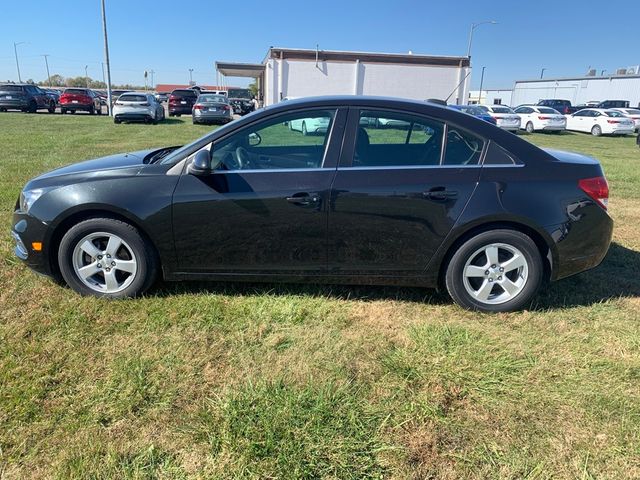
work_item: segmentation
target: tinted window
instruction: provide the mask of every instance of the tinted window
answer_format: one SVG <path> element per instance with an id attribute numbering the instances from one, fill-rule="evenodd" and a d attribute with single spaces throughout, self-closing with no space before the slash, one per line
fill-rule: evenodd
<path id="1" fill-rule="evenodd" d="M 221 163 L 220 170 L 275 169 L 302 168 L 320 168 L 336 110 L 310 110 L 279 116 L 245 128 L 218 143 L 213 146 L 213 157 Z"/>
<path id="2" fill-rule="evenodd" d="M 545 107 L 541 107 L 539 108 L 538 109 L 539 113 L 554 114 L 558 114 L 560 113 L 556 110 L 552 108 Z"/>
<path id="3" fill-rule="evenodd" d="M 494 142 L 490 142 L 484 162 L 485 165 L 512 165 L 516 163 L 511 155 L 504 149 Z"/>
<path id="4" fill-rule="evenodd" d="M 510 108 L 506 107 L 494 106 L 492 106 L 492 109 L 494 113 L 513 113 Z"/>
<path id="5" fill-rule="evenodd" d="M 517 109 L 516 108 L 515 113 L 517 113 L 528 114 L 533 113 L 533 109 L 529 107 L 521 107 Z"/>
<path id="6" fill-rule="evenodd" d="M 124 94 L 119 97 L 118 101 L 129 102 L 145 102 L 148 100 L 146 96 L 147 95 L 138 94 L 140 95 L 132 94 Z"/>
<path id="7" fill-rule="evenodd" d="M 210 103 L 226 103 L 226 98 L 220 95 L 215 95 L 206 94 L 198 96 L 198 100 L 199 102 Z"/>
<path id="8" fill-rule="evenodd" d="M 195 92 L 191 90 L 175 90 L 170 94 L 174 96 L 186 98 L 193 97 L 195 98 L 197 96 L 196 92 Z"/>
<path id="9" fill-rule="evenodd" d="M 65 89 L 63 94 L 80 95 L 88 95 L 87 90 L 83 89 Z"/>
<path id="10" fill-rule="evenodd" d="M 1 86 L 0 87 L 0 91 L 7 92 L 20 92 L 24 91 L 22 86 L 12 85 L 3 85 Z"/>
<path id="11" fill-rule="evenodd" d="M 386 166 L 404 166 L 439 165 L 441 158 L 441 148 L 444 129 L 444 124 L 434 120 L 402 113 L 373 111 L 361 111 L 353 161 L 353 167 Z"/>
<path id="12" fill-rule="evenodd" d="M 610 117 L 625 117 L 625 115 L 617 111 L 606 111 L 605 114 L 606 115 Z"/>
<path id="13" fill-rule="evenodd" d="M 627 109 L 626 112 L 627 114 L 632 115 L 640 115 L 640 110 L 634 109 Z"/>
<path id="14" fill-rule="evenodd" d="M 481 139 L 455 126 L 449 125 L 447 131 L 447 141 L 445 147 L 445 153 L 443 157 L 443 165 L 473 165 L 479 163 L 484 143 Z"/>

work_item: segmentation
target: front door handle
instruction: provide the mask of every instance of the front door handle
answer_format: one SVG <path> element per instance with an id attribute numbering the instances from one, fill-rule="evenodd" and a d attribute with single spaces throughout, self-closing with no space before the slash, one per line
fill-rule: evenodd
<path id="1" fill-rule="evenodd" d="M 297 193 L 292 196 L 286 197 L 286 201 L 293 204 L 305 206 L 313 204 L 317 204 L 319 201 L 319 196 L 316 194 L 301 193 Z"/>
<path id="2" fill-rule="evenodd" d="M 452 190 L 448 190 L 443 187 L 436 187 L 422 193 L 425 198 L 436 200 L 444 200 L 449 199 L 456 198 L 459 192 Z"/>

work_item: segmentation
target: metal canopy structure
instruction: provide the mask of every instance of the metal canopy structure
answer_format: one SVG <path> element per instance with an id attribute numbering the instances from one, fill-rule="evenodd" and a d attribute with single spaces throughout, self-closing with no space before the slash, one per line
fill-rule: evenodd
<path id="1" fill-rule="evenodd" d="M 217 84 L 222 84 L 226 86 L 226 77 L 238 77 L 255 78 L 258 89 L 258 99 L 262 100 L 264 97 L 263 87 L 264 83 L 265 64 L 225 62 L 216 62 L 215 65 L 217 74 L 222 75 L 222 78 L 218 80 Z"/>

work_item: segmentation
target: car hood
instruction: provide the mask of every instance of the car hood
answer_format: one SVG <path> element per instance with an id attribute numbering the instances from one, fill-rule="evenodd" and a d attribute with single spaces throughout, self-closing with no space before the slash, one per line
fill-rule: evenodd
<path id="1" fill-rule="evenodd" d="M 59 184 L 62 177 L 67 178 L 70 176 L 80 176 L 90 178 L 111 175 L 136 175 L 144 163 L 145 156 L 158 149 L 151 149 L 108 156 L 81 162 L 62 167 L 43 174 L 31 180 L 24 189 L 40 188 Z"/>

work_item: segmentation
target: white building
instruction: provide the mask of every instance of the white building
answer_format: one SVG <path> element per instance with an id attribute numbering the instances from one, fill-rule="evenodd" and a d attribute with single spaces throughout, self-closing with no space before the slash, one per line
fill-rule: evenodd
<path id="1" fill-rule="evenodd" d="M 542 99 L 561 99 L 571 101 L 572 105 L 578 105 L 593 101 L 616 100 L 626 100 L 630 102 L 630 106 L 636 107 L 640 105 L 640 75 L 636 74 L 628 75 L 596 76 L 589 76 L 570 78 L 523 80 L 516 81 L 513 89 L 512 104 L 517 105 L 537 102 Z"/>
<path id="2" fill-rule="evenodd" d="M 430 98 L 447 99 L 449 103 L 465 103 L 468 95 L 468 86 L 470 69 L 468 57 L 433 56 L 412 54 L 399 54 L 279 48 L 271 47 L 262 64 L 243 64 L 216 62 L 216 70 L 224 76 L 251 76 L 256 78 L 265 105 L 271 105 L 283 99 L 322 95 L 367 95 L 400 97 L 421 100 Z"/>
<path id="3" fill-rule="evenodd" d="M 513 91 L 512 89 L 483 89 L 481 93 L 479 90 L 470 90 L 467 103 L 472 104 L 501 105 L 511 106 L 512 95 Z"/>

